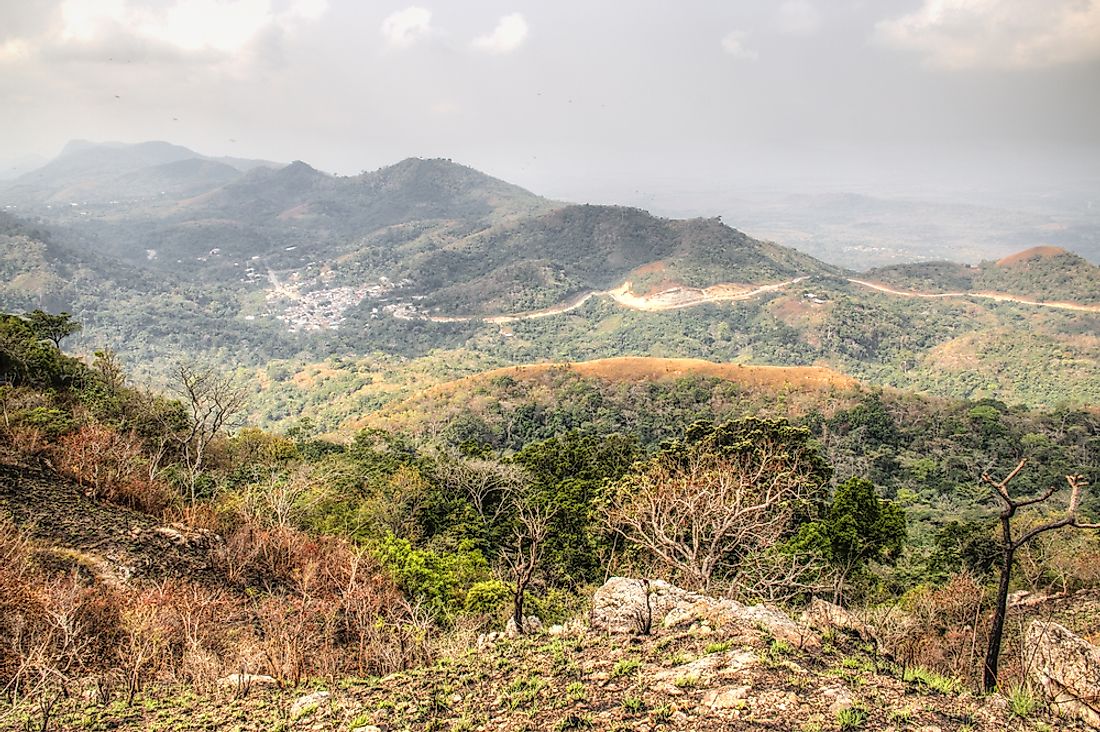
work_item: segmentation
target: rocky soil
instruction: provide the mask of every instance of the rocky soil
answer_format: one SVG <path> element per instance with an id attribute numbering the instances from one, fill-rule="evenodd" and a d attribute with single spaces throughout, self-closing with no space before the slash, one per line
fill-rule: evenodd
<path id="1" fill-rule="evenodd" d="M 76 696 L 65 702 L 57 719 L 62 729 L 139 731 L 143 730 L 328 730 L 343 732 L 395 732 L 399 730 L 495 731 L 546 730 L 788 730 L 806 732 L 830 730 L 961 731 L 1084 729 L 1039 707 L 1020 715 L 1002 696 L 979 697 L 936 675 L 909 673 L 876 653 L 857 631 L 828 626 L 821 632 L 804 632 L 801 646 L 768 630 L 798 624 L 763 615 L 752 608 L 700 601 L 694 595 L 687 604 L 674 602 L 666 616 L 658 615 L 649 635 L 593 629 L 585 621 L 524 637 L 473 640 L 433 666 L 379 678 L 318 681 L 308 688 L 282 688 L 272 679 L 223 685 L 205 694 L 172 688 L 150 689 L 131 707 L 120 701 L 105 705 Z M 829 614 L 816 613 L 817 623 Z"/>

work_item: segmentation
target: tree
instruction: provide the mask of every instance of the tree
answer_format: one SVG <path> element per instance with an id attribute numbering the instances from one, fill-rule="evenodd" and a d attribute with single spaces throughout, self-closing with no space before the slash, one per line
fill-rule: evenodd
<path id="1" fill-rule="evenodd" d="M 839 570 L 841 582 L 860 573 L 869 562 L 894 562 L 900 555 L 906 534 L 904 510 L 892 503 L 879 498 L 871 481 L 863 478 L 852 477 L 838 486 L 825 516 L 820 520 L 803 525 L 793 545 L 796 549 L 808 550 L 825 558 Z"/>
<path id="2" fill-rule="evenodd" d="M 67 312 L 61 312 L 55 315 L 46 312 L 41 309 L 37 309 L 24 315 L 31 327 L 39 338 L 52 342 L 56 348 L 60 351 L 60 342 L 66 337 L 82 330 L 82 324 L 72 320 L 72 315 Z"/>
<path id="3" fill-rule="evenodd" d="M 540 566 L 554 513 L 553 508 L 534 499 L 530 492 L 515 492 L 509 493 L 509 502 L 513 505 L 515 520 L 511 541 L 502 546 L 502 557 L 508 573 L 513 600 L 513 619 L 517 633 L 526 634 L 525 594 Z"/>
<path id="4" fill-rule="evenodd" d="M 641 455 L 636 439 L 616 434 L 594 436 L 572 431 L 535 443 L 529 443 L 513 457 L 513 461 L 525 467 L 540 499 L 555 508 L 544 564 L 550 581 L 562 585 L 574 585 L 598 581 L 614 550 L 617 534 L 608 530 L 602 511 L 609 485 L 622 476 Z"/>
<path id="5" fill-rule="evenodd" d="M 610 497 L 607 519 L 611 526 L 694 588 L 708 590 L 716 573 L 735 574 L 739 564 L 751 555 L 768 550 L 793 533 L 801 523 L 819 516 L 831 471 L 810 439 L 809 431 L 780 420 L 749 418 L 716 426 L 695 425 L 688 430 L 683 441 L 670 446 L 619 481 Z"/>
<path id="6" fill-rule="evenodd" d="M 997 687 L 998 666 L 1007 609 L 1007 600 L 1014 561 L 1016 552 L 1041 534 L 1063 528 L 1100 529 L 1100 523 L 1083 523 L 1078 515 L 1082 489 L 1089 483 L 1080 475 L 1066 475 L 1065 479 L 1070 491 L 1066 509 L 1060 517 L 1034 526 L 1018 537 L 1014 537 L 1012 522 L 1021 508 L 1043 503 L 1050 499 L 1057 490 L 1056 486 L 1049 487 L 1040 495 L 1027 499 L 1014 499 L 1008 491 L 1008 484 L 1021 473 L 1027 462 L 1025 458 L 1003 479 L 998 481 L 983 472 L 982 481 L 990 486 L 1004 507 L 999 514 L 1001 529 L 999 579 L 991 630 L 984 664 L 983 685 L 988 693 Z"/>
<path id="7" fill-rule="evenodd" d="M 213 440 L 230 427 L 243 409 L 247 395 L 229 376 L 221 376 L 211 368 L 199 369 L 186 364 L 179 364 L 174 369 L 175 383 L 172 389 L 184 399 L 184 404 L 189 413 L 189 422 L 186 429 L 176 436 L 187 472 L 188 489 L 191 502 L 195 503 L 197 481 L 202 473 L 208 448 Z"/>

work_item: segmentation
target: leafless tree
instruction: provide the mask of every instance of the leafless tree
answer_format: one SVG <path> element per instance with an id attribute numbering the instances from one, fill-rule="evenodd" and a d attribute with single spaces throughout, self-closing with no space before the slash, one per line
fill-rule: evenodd
<path id="1" fill-rule="evenodd" d="M 1065 479 L 1070 491 L 1066 511 L 1059 517 L 1033 526 L 1016 538 L 1013 534 L 1012 522 L 1020 509 L 1045 502 L 1058 490 L 1057 486 L 1051 486 L 1040 495 L 1027 499 L 1016 499 L 1009 494 L 1008 485 L 1024 469 L 1027 459 L 1021 461 L 1003 480 L 995 480 L 986 473 L 982 475 L 982 481 L 990 486 L 1003 506 L 999 515 L 1001 527 L 1001 547 L 1000 575 L 991 629 L 983 671 L 983 684 L 986 691 L 992 691 L 997 687 L 999 659 L 1004 629 L 1010 581 L 1016 552 L 1041 534 L 1063 528 L 1100 529 L 1100 523 L 1088 523 L 1080 521 L 1079 510 L 1082 489 L 1088 484 L 1082 475 L 1066 475 Z"/>
<path id="2" fill-rule="evenodd" d="M 272 470 L 263 481 L 252 484 L 242 491 L 242 509 L 248 518 L 263 526 L 282 529 L 295 528 L 326 496 L 325 487 L 330 481 L 333 471 L 317 465 L 302 465 L 286 471 Z"/>
<path id="3" fill-rule="evenodd" d="M 190 416 L 188 428 L 176 436 L 187 471 L 190 502 L 195 503 L 196 483 L 203 470 L 209 445 L 214 439 L 234 425 L 245 405 L 247 394 L 230 376 L 220 374 L 212 368 L 199 368 L 181 363 L 174 368 L 175 383 L 172 390 L 183 399 Z"/>
<path id="4" fill-rule="evenodd" d="M 555 512 L 551 507 L 535 500 L 525 491 L 512 491 L 507 498 L 515 513 L 515 527 L 510 542 L 501 550 L 513 597 L 513 618 L 517 631 L 522 634 L 526 632 L 526 619 L 524 607 L 525 594 L 535 576 L 543 557 L 551 523 Z"/>
<path id="5" fill-rule="evenodd" d="M 796 504 L 805 497 L 808 487 L 781 449 L 762 445 L 751 454 L 738 453 L 722 455 L 694 452 L 681 461 L 657 458 L 647 468 L 621 484 L 612 501 L 607 516 L 608 523 L 629 541 L 646 551 L 696 589 L 708 590 L 716 571 L 724 563 L 770 547 L 789 529 Z"/>
<path id="6" fill-rule="evenodd" d="M 453 493 L 466 497 L 486 528 L 496 525 L 511 507 L 511 498 L 523 489 L 528 478 L 520 467 L 490 460 L 466 458 L 456 454 L 446 455 L 441 464 L 446 485 Z"/>

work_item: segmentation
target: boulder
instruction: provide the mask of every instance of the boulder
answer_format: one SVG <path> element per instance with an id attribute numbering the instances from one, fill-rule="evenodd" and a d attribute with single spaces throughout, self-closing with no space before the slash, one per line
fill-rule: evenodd
<path id="1" fill-rule="evenodd" d="M 1025 647 L 1032 649 L 1033 655 L 1030 673 L 1049 699 L 1053 710 L 1059 715 L 1079 719 L 1094 729 L 1100 729 L 1100 648 L 1089 643 L 1063 626 L 1054 622 L 1034 621 L 1026 628 Z"/>
<path id="2" fill-rule="evenodd" d="M 747 637 L 760 631 L 799 647 L 815 646 L 819 643 L 815 637 L 780 611 L 763 605 L 746 606 L 734 600 L 714 598 L 685 590 L 663 581 L 616 577 L 611 579 L 595 592 L 589 625 L 592 629 L 621 634 L 646 633 L 659 627 L 668 628 L 691 626 L 702 629 L 714 627 L 738 631 Z"/>
<path id="3" fill-rule="evenodd" d="M 541 621 L 537 616 L 531 615 L 525 617 L 524 624 L 524 629 L 527 634 L 540 633 L 543 627 Z M 504 635 L 509 638 L 515 638 L 521 635 L 515 623 L 515 619 L 510 617 L 505 627 Z"/>
<path id="4" fill-rule="evenodd" d="M 589 625 L 593 629 L 618 634 L 648 633 L 653 627 L 661 623 L 666 614 L 676 606 L 701 597 L 663 581 L 620 577 L 612 577 L 594 593 Z"/>
<path id="5" fill-rule="evenodd" d="M 873 629 L 861 621 L 844 608 L 836 604 L 817 598 L 813 598 L 801 617 L 802 622 L 809 627 L 819 630 L 836 629 L 851 633 L 863 640 L 868 641 L 876 640 Z"/>
<path id="6" fill-rule="evenodd" d="M 322 690 L 300 697 L 293 702 L 289 710 L 291 718 L 296 720 L 306 715 L 311 713 L 325 701 L 330 698 L 330 692 Z"/>

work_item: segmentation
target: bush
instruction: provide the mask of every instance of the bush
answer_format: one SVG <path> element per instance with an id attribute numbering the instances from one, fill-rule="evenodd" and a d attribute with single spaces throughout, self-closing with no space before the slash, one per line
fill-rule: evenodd
<path id="1" fill-rule="evenodd" d="M 510 608 L 511 590 L 508 585 L 498 580 L 490 580 L 473 584 L 466 593 L 464 610 L 468 613 L 495 616 Z"/>
<path id="2" fill-rule="evenodd" d="M 148 479 L 146 470 L 147 462 L 139 439 L 133 434 L 123 435 L 104 425 L 92 423 L 60 438 L 54 452 L 60 472 L 81 484 L 92 498 L 105 500 L 156 515 L 161 514 L 175 498 L 175 494 L 166 486 Z"/>

